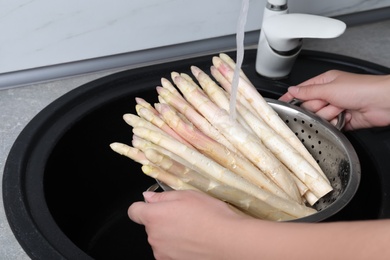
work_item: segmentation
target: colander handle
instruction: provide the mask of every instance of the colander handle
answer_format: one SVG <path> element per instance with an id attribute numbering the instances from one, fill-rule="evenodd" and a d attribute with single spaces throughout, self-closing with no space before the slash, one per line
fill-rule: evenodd
<path id="1" fill-rule="evenodd" d="M 345 113 L 343 110 L 342 112 L 338 114 L 337 121 L 335 125 L 336 128 L 341 131 L 345 125 Z M 288 103 L 293 105 L 300 106 L 303 102 L 304 101 L 295 98 L 294 98 Z"/>

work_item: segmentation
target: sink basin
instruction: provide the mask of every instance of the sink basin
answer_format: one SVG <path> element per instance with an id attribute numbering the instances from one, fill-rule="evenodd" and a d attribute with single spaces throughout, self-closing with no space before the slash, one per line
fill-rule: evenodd
<path id="1" fill-rule="evenodd" d="M 75 89 L 55 101 L 37 115 L 25 128 L 15 142 L 7 159 L 4 171 L 3 184 L 3 195 L 6 214 L 14 234 L 24 249 L 32 259 L 131 259 L 152 259 L 153 256 L 143 227 L 130 221 L 127 216 L 127 208 L 134 201 L 142 200 L 142 192 L 155 182 L 141 173 L 140 166 L 130 160 L 111 151 L 109 144 L 115 141 L 131 143 L 132 136 L 131 129 L 122 119 L 124 113 L 134 113 L 134 98 L 139 96 L 151 102 L 156 102 L 155 86 L 159 86 L 161 77 L 169 77 L 171 71 L 185 72 L 189 73 L 189 66 L 195 65 L 207 71 L 211 63 L 211 56 L 203 56 L 121 72 L 91 82 Z M 390 159 L 390 128 L 378 128 L 345 133 L 355 149 L 361 162 L 361 184 L 353 200 L 342 211 L 325 221 L 390 218 L 390 204 L 387 197 L 390 192 Z M 265 97 L 277 98 L 286 91 L 287 86 L 297 84 L 311 77 L 331 69 L 338 69 L 357 73 L 380 74 L 390 74 L 390 69 L 364 61 L 327 53 L 306 51 L 301 53 L 289 77 L 279 81 L 275 81 L 259 76 L 254 69 L 256 50 L 246 50 L 243 68 L 247 75 Z M 227 53 L 233 58 L 235 53 Z"/>

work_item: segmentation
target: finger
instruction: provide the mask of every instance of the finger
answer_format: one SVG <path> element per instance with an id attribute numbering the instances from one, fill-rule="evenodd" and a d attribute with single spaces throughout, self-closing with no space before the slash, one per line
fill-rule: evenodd
<path id="1" fill-rule="evenodd" d="M 281 101 L 288 102 L 292 100 L 294 97 L 295 96 L 293 96 L 288 92 L 287 92 L 278 99 Z"/>
<path id="2" fill-rule="evenodd" d="M 345 115 L 345 125 L 343 129 L 343 130 L 348 131 L 354 130 L 354 129 L 350 122 L 351 122 L 352 118 L 352 114 L 348 112 L 346 112 Z"/>
<path id="3" fill-rule="evenodd" d="M 343 110 L 343 109 L 330 105 L 329 105 L 325 107 L 316 112 L 317 115 L 323 118 L 328 121 L 330 121 L 334 118 L 338 116 Z"/>
<path id="4" fill-rule="evenodd" d="M 307 80 L 297 85 L 298 86 L 302 87 L 300 86 L 316 85 L 323 84 L 325 83 L 323 74 L 321 74 L 317 76 Z"/>
<path id="5" fill-rule="evenodd" d="M 329 121 L 332 125 L 336 126 L 338 122 L 338 117 L 334 118 L 333 119 Z"/>
<path id="6" fill-rule="evenodd" d="M 136 223 L 143 225 L 144 225 L 143 216 L 147 206 L 148 205 L 144 202 L 135 202 L 129 207 L 128 211 L 128 215 L 130 219 Z"/>
<path id="7" fill-rule="evenodd" d="M 331 70 L 326 72 L 309 79 L 299 84 L 298 86 L 319 85 L 324 84 L 331 82 L 336 77 L 339 72 L 335 70 Z"/>
<path id="8" fill-rule="evenodd" d="M 166 201 L 169 201 L 176 200 L 181 197 L 180 193 L 182 192 L 178 191 L 171 191 L 157 192 L 147 191 L 142 193 L 146 202 L 151 203 Z"/>
<path id="9" fill-rule="evenodd" d="M 303 101 L 312 100 L 323 100 L 328 101 L 329 97 L 334 94 L 329 90 L 329 84 L 323 84 L 321 85 L 311 85 L 303 86 L 297 87 L 299 86 L 293 86 L 288 88 L 288 92 L 294 97 Z"/>
<path id="10" fill-rule="evenodd" d="M 307 110 L 314 112 L 314 113 L 318 111 L 328 105 L 329 104 L 325 101 L 321 100 L 308 100 L 310 101 L 306 101 L 301 104 L 301 107 Z"/>

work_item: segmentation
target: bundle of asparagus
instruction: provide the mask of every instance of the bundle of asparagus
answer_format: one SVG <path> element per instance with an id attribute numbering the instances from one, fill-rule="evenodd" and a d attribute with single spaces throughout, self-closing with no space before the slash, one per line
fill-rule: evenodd
<path id="1" fill-rule="evenodd" d="M 172 84 L 168 79 L 162 78 L 157 90 L 159 102 L 153 106 L 142 98 L 136 98 L 136 114 L 126 114 L 122 117 L 133 129 L 132 147 L 121 143 L 111 143 L 111 148 L 118 153 L 126 156 L 143 165 L 142 170 L 145 174 L 157 179 L 176 190 L 194 189 L 199 190 L 226 202 L 253 216 L 264 219 L 281 221 L 304 217 L 317 212 L 307 204 L 311 205 L 333 189 L 317 163 L 295 135 L 259 93 L 241 70 L 237 93 L 231 93 L 231 88 L 235 65 L 234 61 L 224 53 L 212 59 L 211 73 L 219 85 L 200 69 L 192 65 L 191 71 L 198 84 L 188 74 L 171 72 Z M 229 99 L 232 94 L 236 95 L 236 115 L 233 119 L 229 114 Z"/>

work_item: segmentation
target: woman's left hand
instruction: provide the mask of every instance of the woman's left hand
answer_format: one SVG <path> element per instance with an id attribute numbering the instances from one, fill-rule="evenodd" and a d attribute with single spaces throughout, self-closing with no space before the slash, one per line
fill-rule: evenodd
<path id="1" fill-rule="evenodd" d="M 150 192 L 145 192 L 144 197 L 146 202 L 136 202 L 131 205 L 128 211 L 129 217 L 134 221 L 139 224 L 145 225 L 146 231 L 148 235 L 148 241 L 152 248 L 156 259 L 212 259 L 221 258 L 224 253 L 224 248 L 230 243 L 224 240 L 235 240 L 236 236 L 234 228 L 239 226 L 239 220 L 250 218 L 233 210 L 228 204 L 197 191 L 169 191 L 160 193 Z"/>

